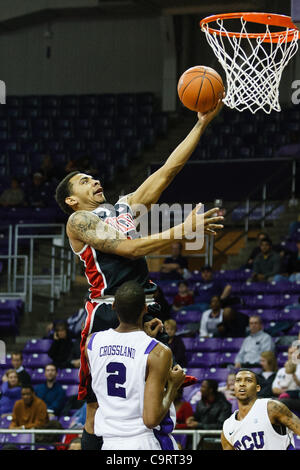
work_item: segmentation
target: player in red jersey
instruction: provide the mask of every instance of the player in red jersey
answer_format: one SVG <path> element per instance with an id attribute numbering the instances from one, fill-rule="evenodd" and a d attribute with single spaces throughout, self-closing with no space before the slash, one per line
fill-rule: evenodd
<path id="1" fill-rule="evenodd" d="M 121 284 L 129 280 L 135 280 L 143 286 L 148 298 L 148 303 L 153 303 L 152 295 L 156 286 L 150 281 L 145 256 L 155 251 L 168 247 L 177 239 L 182 239 L 182 235 L 188 231 L 202 230 L 206 233 L 213 234 L 223 227 L 220 223 L 224 217 L 214 217 L 217 207 L 203 214 L 197 214 L 199 205 L 192 211 L 183 223 L 166 231 L 155 237 L 151 236 L 138 237 L 134 223 L 132 207 L 136 205 L 143 205 L 148 211 L 157 202 L 160 196 L 188 160 L 198 144 L 200 138 L 208 124 L 221 110 L 222 105 L 220 101 L 214 110 L 204 115 L 198 114 L 198 121 L 189 134 L 173 152 L 162 167 L 149 177 L 145 181 L 136 191 L 122 198 L 112 207 L 107 205 L 103 189 L 99 180 L 81 172 L 74 172 L 66 176 L 57 187 L 56 199 L 61 208 L 70 215 L 67 224 L 67 233 L 71 247 L 84 263 L 86 276 L 90 286 L 90 299 L 86 305 L 87 316 L 82 334 L 81 347 L 82 353 L 81 358 L 79 398 L 87 398 L 87 417 L 85 427 L 85 436 L 92 440 L 94 415 L 98 406 L 89 384 L 89 374 L 84 354 L 84 348 L 87 337 L 90 333 L 116 327 L 118 323 L 117 317 L 112 308 L 114 293 Z M 162 323 L 151 316 L 146 324 L 146 328 L 162 329 Z"/>

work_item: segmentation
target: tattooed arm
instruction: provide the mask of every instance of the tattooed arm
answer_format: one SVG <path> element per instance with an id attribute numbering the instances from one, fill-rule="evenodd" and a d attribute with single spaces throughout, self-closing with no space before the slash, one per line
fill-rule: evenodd
<path id="1" fill-rule="evenodd" d="M 276 400 L 269 400 L 268 405 L 268 413 L 270 420 L 272 424 L 281 424 L 286 426 L 296 434 L 300 436 L 300 420 L 295 414 L 290 411 L 288 407 L 281 402 Z"/>
<path id="2" fill-rule="evenodd" d="M 100 251 L 114 254 L 128 258 L 133 259 L 147 255 L 154 251 L 169 247 L 175 239 L 181 239 L 186 228 L 192 229 L 196 227 L 198 231 L 201 228 L 212 233 L 216 230 L 224 227 L 217 223 L 224 219 L 221 217 L 211 217 L 214 213 L 216 209 L 212 209 L 204 214 L 198 215 L 196 213 L 199 207 L 196 207 L 187 218 L 185 222 L 163 232 L 156 234 L 131 240 L 126 238 L 123 234 L 104 222 L 97 216 L 91 212 L 87 211 L 76 211 L 70 217 L 67 224 L 67 234 L 72 244 L 78 242 L 87 244 Z"/>

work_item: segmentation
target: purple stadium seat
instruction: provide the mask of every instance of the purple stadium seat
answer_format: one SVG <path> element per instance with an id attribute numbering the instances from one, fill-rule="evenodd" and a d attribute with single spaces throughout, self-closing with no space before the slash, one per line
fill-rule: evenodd
<path id="1" fill-rule="evenodd" d="M 195 338 L 194 346 L 194 350 L 196 351 L 203 352 L 208 352 L 221 351 L 222 343 L 222 339 L 218 338 L 209 338 L 197 337 L 199 338 Z"/>
<path id="2" fill-rule="evenodd" d="M 300 309 L 296 309 L 290 308 L 292 309 L 286 308 L 280 311 L 280 320 L 291 320 L 296 321 L 294 322 L 300 321 Z"/>
<path id="3" fill-rule="evenodd" d="M 234 361 L 237 353 L 235 352 L 223 352 L 219 354 L 219 361 L 218 365 L 220 365 L 224 366 L 228 364 L 234 364 Z"/>
<path id="4" fill-rule="evenodd" d="M 9 434 L 3 434 L 1 437 L 1 445 L 5 444 L 6 443 L 16 444 L 20 450 L 30 450 L 30 445 L 32 441 L 32 434 L 28 433 L 22 433 L 18 434 L 16 433 L 13 433 Z"/>
<path id="5" fill-rule="evenodd" d="M 220 354 L 215 352 L 198 352 L 192 354 L 190 359 L 188 362 L 188 367 L 191 368 L 198 368 L 205 367 L 218 366 L 220 362 Z"/>
<path id="6" fill-rule="evenodd" d="M 222 345 L 220 349 L 223 352 L 238 352 L 245 338 L 233 338 L 227 337 L 229 338 L 224 338 L 222 341 Z"/>
<path id="7" fill-rule="evenodd" d="M 194 345 L 195 339 L 191 337 L 183 337 L 182 340 L 185 346 L 187 352 L 188 351 L 195 351 Z"/>
<path id="8" fill-rule="evenodd" d="M 283 367 L 285 363 L 288 359 L 288 352 L 286 351 L 282 351 L 284 352 L 279 352 L 277 355 L 277 359 L 278 365 L 279 367 Z"/>
<path id="9" fill-rule="evenodd" d="M 253 294 L 265 293 L 269 286 L 268 284 L 270 283 L 260 282 L 247 282 L 243 284 L 241 288 L 241 293 L 243 293 L 245 295 Z"/>
<path id="10" fill-rule="evenodd" d="M 52 339 L 33 339 L 29 341 L 28 341 L 25 346 L 23 350 L 23 354 L 29 353 L 27 354 L 36 353 L 47 353 L 53 341 Z"/>
<path id="11" fill-rule="evenodd" d="M 44 368 L 39 367 L 39 368 L 32 369 L 32 370 L 31 374 L 29 368 L 27 371 L 30 373 L 31 379 L 32 384 L 34 385 L 42 383 L 46 382 L 45 381 L 45 373 Z"/>
<path id="12" fill-rule="evenodd" d="M 280 316 L 281 315 L 279 311 L 274 310 L 264 309 L 260 315 L 260 316 L 263 321 L 263 322 L 268 321 L 273 321 L 275 322 L 280 320 L 281 319 Z"/>
<path id="13" fill-rule="evenodd" d="M 176 312 L 173 317 L 176 321 L 178 323 L 183 324 L 195 322 L 200 322 L 201 314 L 201 312 L 197 310 L 183 310 Z"/>
<path id="14" fill-rule="evenodd" d="M 64 390 L 66 394 L 66 397 L 74 396 L 75 394 L 77 397 L 78 391 L 78 385 L 74 385 L 72 384 L 68 385 L 64 384 L 66 385 L 62 385 L 62 387 Z"/>
<path id="15" fill-rule="evenodd" d="M 79 378 L 78 373 L 79 375 L 79 369 L 64 368 L 59 370 L 57 376 L 57 381 L 61 383 L 62 384 L 78 384 L 79 382 Z"/>
<path id="16" fill-rule="evenodd" d="M 298 336 L 298 335 L 300 331 L 300 321 L 298 321 L 298 323 L 297 321 L 289 331 L 288 333 L 289 335 L 293 335 Z"/>
<path id="17" fill-rule="evenodd" d="M 8 429 L 12 420 L 12 416 L 10 415 L 3 417 L 0 419 L 0 428 L 7 429 Z"/>
<path id="18" fill-rule="evenodd" d="M 24 367 L 37 368 L 41 367 L 45 367 L 47 364 L 52 363 L 52 359 L 46 353 L 42 353 L 38 354 L 39 353 L 34 353 L 32 354 L 24 354 L 23 359 L 23 363 Z"/>
<path id="19" fill-rule="evenodd" d="M 206 370 L 205 379 L 213 379 L 219 382 L 226 382 L 228 376 L 231 372 L 229 369 L 225 368 L 213 368 L 213 367 Z"/>
<path id="20" fill-rule="evenodd" d="M 60 422 L 63 428 L 64 429 L 68 429 L 70 425 L 71 419 L 71 417 L 69 416 L 64 416 L 59 418 L 59 422 Z"/>

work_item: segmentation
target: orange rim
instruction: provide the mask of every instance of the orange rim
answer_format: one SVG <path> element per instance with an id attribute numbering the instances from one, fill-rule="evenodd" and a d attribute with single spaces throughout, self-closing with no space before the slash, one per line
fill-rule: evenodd
<path id="1" fill-rule="evenodd" d="M 213 15 L 205 18 L 200 21 L 200 26 L 203 30 L 204 28 L 211 34 L 217 33 L 223 36 L 248 38 L 255 39 L 262 38 L 264 42 L 278 42 L 284 35 L 284 39 L 288 42 L 292 41 L 295 36 L 295 32 L 299 32 L 298 28 L 293 24 L 291 17 L 285 15 L 251 12 L 240 12 L 236 13 L 232 13 Z M 215 29 L 208 26 L 211 23 L 223 19 L 237 19 L 242 17 L 244 21 L 269 25 L 286 28 L 290 28 L 288 32 L 284 30 L 277 32 L 270 33 L 265 37 L 265 33 L 252 33 L 230 32 L 226 32 Z"/>

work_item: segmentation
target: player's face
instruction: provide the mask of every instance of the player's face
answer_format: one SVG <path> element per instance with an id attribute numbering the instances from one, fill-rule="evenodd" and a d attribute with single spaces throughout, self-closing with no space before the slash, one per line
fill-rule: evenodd
<path id="1" fill-rule="evenodd" d="M 88 204 L 96 207 L 102 203 L 106 201 L 104 194 L 103 189 L 99 180 L 94 178 L 90 175 L 80 173 L 71 178 L 70 183 L 72 186 L 72 195 L 76 199 L 78 204 L 83 207 Z"/>
<path id="2" fill-rule="evenodd" d="M 234 389 L 235 395 L 238 400 L 242 402 L 247 402 L 256 397 L 257 393 L 260 389 L 260 386 L 257 384 L 255 376 L 249 371 L 242 371 L 237 373 L 235 380 Z"/>

